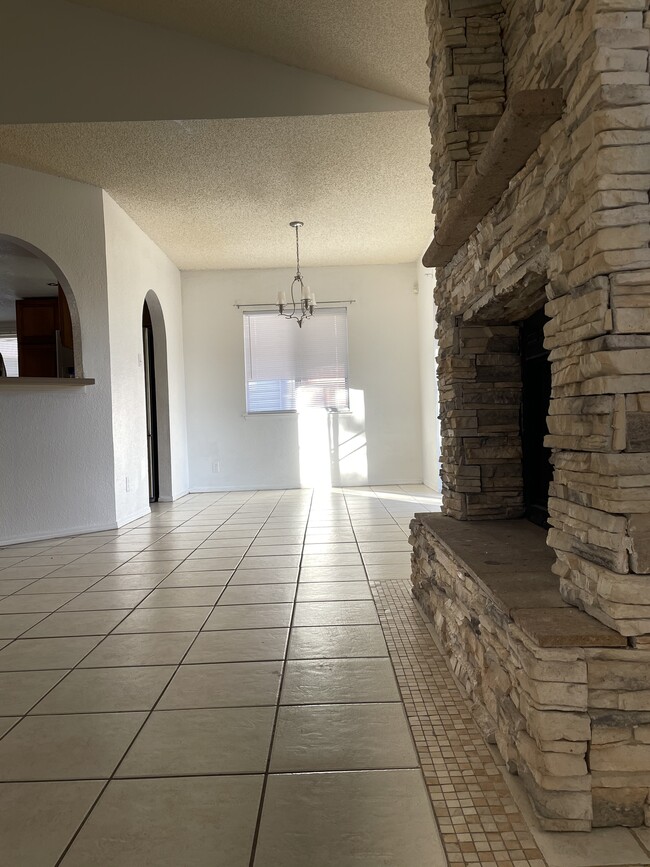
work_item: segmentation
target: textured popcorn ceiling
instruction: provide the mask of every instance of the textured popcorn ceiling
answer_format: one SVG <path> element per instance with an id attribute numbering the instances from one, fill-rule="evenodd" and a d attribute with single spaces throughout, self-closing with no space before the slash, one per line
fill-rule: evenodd
<path id="1" fill-rule="evenodd" d="M 226 45 L 264 55 L 300 68 L 324 74 L 385 93 L 426 104 L 428 83 L 426 65 L 428 46 L 425 22 L 425 0 L 181 0 L 74 0 L 76 3 L 163 26 Z"/>
<path id="2" fill-rule="evenodd" d="M 416 261 L 431 237 L 431 175 L 428 167 L 430 143 L 426 110 L 348 115 L 216 120 L 0 126 L 0 160 L 102 186 L 181 269 L 284 267 L 294 262 L 292 230 L 286 224 L 295 217 L 306 221 L 301 238 L 304 265 L 333 265 Z"/>

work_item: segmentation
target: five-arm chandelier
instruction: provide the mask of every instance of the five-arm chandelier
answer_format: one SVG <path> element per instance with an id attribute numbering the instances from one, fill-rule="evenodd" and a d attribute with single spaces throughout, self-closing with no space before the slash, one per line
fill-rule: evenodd
<path id="1" fill-rule="evenodd" d="M 288 224 L 295 230 L 296 242 L 296 272 L 290 287 L 290 298 L 289 302 L 284 291 L 278 292 L 277 300 L 278 314 L 287 319 L 294 319 L 301 328 L 304 320 L 312 317 L 316 308 L 316 301 L 315 296 L 305 284 L 300 269 L 299 229 L 305 224 L 301 221 L 295 220 Z M 299 293 L 299 300 L 295 297 Z"/>

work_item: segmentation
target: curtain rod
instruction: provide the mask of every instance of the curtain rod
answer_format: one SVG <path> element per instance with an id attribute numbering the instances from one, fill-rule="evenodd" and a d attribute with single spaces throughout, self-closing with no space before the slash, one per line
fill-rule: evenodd
<path id="1" fill-rule="evenodd" d="M 278 306 L 273 302 L 266 302 L 264 303 L 236 303 L 232 305 L 238 309 L 249 307 L 262 307 L 275 308 Z M 329 301 L 318 301 L 317 308 L 322 305 L 331 304 L 351 304 L 355 303 L 356 299 L 345 299 L 347 300 Z M 285 306 L 291 306 L 291 302 L 287 302 Z"/>

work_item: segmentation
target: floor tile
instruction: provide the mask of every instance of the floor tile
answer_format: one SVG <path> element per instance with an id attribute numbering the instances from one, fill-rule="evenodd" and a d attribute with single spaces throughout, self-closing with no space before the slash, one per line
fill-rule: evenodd
<path id="1" fill-rule="evenodd" d="M 314 582 L 361 581 L 366 581 L 366 574 L 362 565 L 350 566 L 335 566 L 307 567 L 303 565 L 300 574 L 300 583 Z"/>
<path id="2" fill-rule="evenodd" d="M 0 651 L 0 671 L 27 671 L 72 668 L 101 641 L 99 637 L 85 636 L 83 637 L 67 637 L 28 639 L 18 639 Z"/>
<path id="3" fill-rule="evenodd" d="M 130 610 L 116 610 L 89 611 L 79 612 L 56 612 L 48 616 L 26 632 L 24 638 L 31 638 L 106 635 L 126 617 Z"/>
<path id="4" fill-rule="evenodd" d="M 175 671 L 175 666 L 149 666 L 99 669 L 76 669 L 69 674 L 32 710 L 32 714 L 67 714 L 150 710 L 163 691 Z"/>
<path id="5" fill-rule="evenodd" d="M 0 719 L 0 738 L 10 730 L 15 724 L 21 720 L 20 716 L 11 717 L 9 716 L 2 716 Z"/>
<path id="6" fill-rule="evenodd" d="M 55 594 L 68 594 L 75 595 L 87 589 L 100 580 L 96 577 L 82 577 L 60 578 L 45 577 L 36 581 L 19 591 L 19 595 L 44 594 L 50 593 Z"/>
<path id="7" fill-rule="evenodd" d="M 244 557 L 241 564 L 243 569 L 265 569 L 288 568 L 297 568 L 300 562 L 300 555 L 288 555 L 278 554 L 270 556 L 256 556 L 251 553 Z"/>
<path id="8" fill-rule="evenodd" d="M 15 594 L 0 601 L 0 616 L 7 614 L 11 614 L 45 612 L 49 613 L 59 608 L 74 598 L 76 594 L 72 593 L 64 594 L 58 594 L 41 593 L 31 595 Z"/>
<path id="9" fill-rule="evenodd" d="M 298 580 L 298 568 L 277 568 L 261 570 L 257 569 L 238 569 L 230 582 L 229 586 L 253 584 L 294 583 Z"/>
<path id="10" fill-rule="evenodd" d="M 412 549 L 406 537 L 402 536 L 401 538 L 382 540 L 384 541 L 363 541 L 359 542 L 359 548 L 363 556 L 368 553 L 387 552 L 404 552 L 410 554 Z"/>
<path id="11" fill-rule="evenodd" d="M 254 866 L 259 867 L 318 867 L 332 867 L 335 848 L 335 867 L 445 867 L 446 861 L 420 770 L 396 770 L 271 776 L 268 782 Z"/>
<path id="12" fill-rule="evenodd" d="M 187 572 L 210 571 L 217 571 L 234 570 L 238 565 L 240 561 L 239 557 L 222 558 L 212 557 L 214 558 L 194 559 L 188 559 L 181 563 L 174 572 L 182 574 Z"/>
<path id="13" fill-rule="evenodd" d="M 361 558 L 359 553 L 348 553 L 344 554 L 304 554 L 302 562 L 303 567 L 319 567 L 342 566 L 352 566 L 361 564 Z"/>
<path id="14" fill-rule="evenodd" d="M 282 603 L 293 602 L 296 591 L 296 583 L 283 584 L 242 585 L 227 587 L 218 602 L 219 606 L 236 604 L 267 603 Z"/>
<path id="15" fill-rule="evenodd" d="M 213 664 L 188 664 L 180 667 L 159 702 L 159 709 L 227 707 L 276 705 L 282 671 L 282 663 L 274 661 L 256 661 Z"/>
<path id="16" fill-rule="evenodd" d="M 364 657 L 388 657 L 388 651 L 381 627 L 377 625 L 353 626 L 294 627 L 291 632 L 287 658 L 292 659 Z"/>
<path id="17" fill-rule="evenodd" d="M 627 867 L 650 864 L 650 858 L 643 850 L 629 829 L 623 828 L 594 829 L 588 833 L 555 833 L 534 831 L 534 837 L 546 860 L 549 867 Z"/>
<path id="18" fill-rule="evenodd" d="M 1 570 L 0 575 L 3 580 L 14 579 L 36 580 L 51 572 L 51 567 L 39 567 L 31 566 L 17 565 Z"/>
<path id="19" fill-rule="evenodd" d="M 110 575 L 101 579 L 89 589 L 94 592 L 117 591 L 144 590 L 150 590 L 161 584 L 164 579 L 159 575 Z"/>
<path id="20" fill-rule="evenodd" d="M 410 564 L 398 565 L 373 565 L 367 564 L 366 569 L 369 581 L 384 581 L 409 580 L 411 571 Z"/>
<path id="21" fill-rule="evenodd" d="M 179 664 L 197 633 L 191 632 L 172 633 L 148 633 L 111 635 L 105 638 L 101 643 L 80 665 L 85 668 L 97 668 L 117 666 L 160 665 Z M 2 663 L 2 651 L 0 651 L 0 667 Z"/>
<path id="22" fill-rule="evenodd" d="M 54 566 L 66 565 L 77 559 L 79 555 L 72 553 L 74 554 L 52 554 L 34 555 L 29 558 L 29 565 L 38 566 L 46 566 L 50 565 L 53 569 Z"/>
<path id="23" fill-rule="evenodd" d="M 285 537 L 259 537 L 253 542 L 248 551 L 249 555 L 257 557 L 262 556 L 293 555 L 300 555 L 302 552 L 302 535 L 299 534 L 291 541 Z"/>
<path id="24" fill-rule="evenodd" d="M 280 627 L 289 625 L 293 606 L 289 604 L 265 604 L 217 606 L 208 619 L 204 627 L 205 630 L 225 629 L 238 629 L 257 628 Z"/>
<path id="25" fill-rule="evenodd" d="M 372 595 L 367 581 L 352 581 L 348 582 L 311 582 L 298 584 L 297 602 L 320 601 L 363 600 L 372 600 Z"/>
<path id="26" fill-rule="evenodd" d="M 200 634 L 185 658 L 185 663 L 208 663 L 277 660 L 283 660 L 289 631 L 287 628 L 277 628 L 261 629 L 205 631 Z"/>
<path id="27" fill-rule="evenodd" d="M 0 706 L 3 714 L 12 715 L 23 715 L 68 673 L 67 669 L 60 670 L 30 671 L 0 672 Z"/>
<path id="28" fill-rule="evenodd" d="M 114 631 L 114 634 L 129 633 L 182 632 L 200 630 L 212 610 L 211 606 L 204 607 L 156 608 L 138 608 L 127 616 Z"/>
<path id="29" fill-rule="evenodd" d="M 319 542 L 308 540 L 305 546 L 305 554 L 331 554 L 358 553 L 356 542 L 352 541 L 348 542 Z"/>
<path id="30" fill-rule="evenodd" d="M 375 624 L 379 623 L 374 601 L 346 601 L 344 602 L 298 602 L 295 607 L 293 626 L 340 625 L 356 625 Z"/>
<path id="31" fill-rule="evenodd" d="M 0 595 L 10 595 L 37 582 L 26 580 L 14 579 L 12 580 L 0 580 Z"/>
<path id="32" fill-rule="evenodd" d="M 93 577 L 100 578 L 112 572 L 113 564 L 103 563 L 105 564 L 97 564 L 79 565 L 73 564 L 59 568 L 54 571 L 45 572 L 52 578 L 67 577 Z"/>
<path id="33" fill-rule="evenodd" d="M 365 565 L 397 565 L 410 568 L 410 552 L 370 552 L 362 554 Z"/>
<path id="34" fill-rule="evenodd" d="M 192 547 L 178 548 L 171 550 L 153 550 L 149 549 L 135 555 L 129 562 L 133 563 L 142 562 L 150 563 L 159 562 L 163 565 L 165 561 L 174 561 L 176 565 L 181 560 L 193 553 L 195 549 Z"/>
<path id="35" fill-rule="evenodd" d="M 402 530 L 393 524 L 394 529 L 390 529 L 386 528 L 376 529 L 374 523 L 366 527 L 355 527 L 355 533 L 358 543 L 377 541 L 386 541 L 390 540 L 402 541 L 407 538 L 407 534 Z"/>
<path id="36" fill-rule="evenodd" d="M 58 782 L 0 783 L 0 837 L 4 854 L 11 853 L 11 863 L 0 854 L 0 858 L 9 867 L 10 863 L 22 867 L 52 867 L 58 860 L 102 789 L 103 781 L 67 781 Z"/>
<path id="37" fill-rule="evenodd" d="M 24 633 L 34 625 L 48 616 L 46 611 L 36 613 L 6 614 L 0 616 L 0 638 L 5 639 L 12 639 L 16 638 Z"/>
<path id="38" fill-rule="evenodd" d="M 312 660 L 289 660 L 286 665 L 281 697 L 281 705 L 313 704 L 399 701 L 399 693 L 390 661 L 384 658 L 352 658 L 350 659 Z"/>
<path id="39" fill-rule="evenodd" d="M 158 608 L 172 608 L 206 606 L 214 606 L 223 591 L 221 587 L 206 586 L 206 587 L 170 588 L 153 590 L 140 604 L 139 609 Z"/>
<path id="40" fill-rule="evenodd" d="M 407 719 L 400 703 L 386 704 L 361 704 L 312 705 L 280 708 L 272 752 L 270 770 L 274 772 L 292 772 L 394 768 L 418 768 L 419 764 Z"/>
<path id="41" fill-rule="evenodd" d="M 260 776 L 229 776 L 139 780 L 115 780 L 110 783 L 62 863 L 62 867 L 175 867 L 248 867 L 255 830 L 262 780 Z"/>
<path id="42" fill-rule="evenodd" d="M 226 558 L 236 560 L 240 560 L 247 550 L 247 546 L 235 547 L 216 544 L 212 543 L 211 545 L 204 547 L 200 547 L 192 551 L 188 556 L 188 560 L 203 559 Z"/>
<path id="43" fill-rule="evenodd" d="M 23 781 L 107 778 L 112 773 L 146 717 L 145 713 L 106 713 L 26 717 L 0 741 L 0 781 Z"/>
<path id="44" fill-rule="evenodd" d="M 146 589 L 139 590 L 100 592 L 86 591 L 65 605 L 61 610 L 68 611 L 123 609 L 134 607 L 143 601 L 150 591 Z"/>
<path id="45" fill-rule="evenodd" d="M 219 774 L 260 773 L 265 770 L 275 714 L 274 708 L 256 707 L 153 711 L 116 773 L 116 777 L 159 776 L 181 776 L 191 774 Z"/>
<path id="46" fill-rule="evenodd" d="M 203 587 L 222 587 L 227 585 L 232 574 L 232 570 L 206 570 L 199 572 L 192 571 L 188 572 L 174 572 L 162 580 L 159 585 L 160 588 Z"/>

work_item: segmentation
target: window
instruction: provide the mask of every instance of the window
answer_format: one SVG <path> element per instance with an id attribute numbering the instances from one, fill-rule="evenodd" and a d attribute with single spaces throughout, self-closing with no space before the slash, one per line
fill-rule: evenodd
<path id="1" fill-rule="evenodd" d="M 348 371 L 347 308 L 317 309 L 312 318 L 299 328 L 295 321 L 284 319 L 274 311 L 244 312 L 246 396 L 247 412 L 252 413 L 292 411 L 318 407 L 333 410 L 348 409 Z"/>
<path id="2" fill-rule="evenodd" d="M 0 363 L 0 377 L 2 374 L 2 362 L 6 371 L 6 375 L 10 377 L 16 377 L 19 375 L 18 368 L 18 352 L 17 339 L 16 335 L 7 333 L 0 330 L 0 356 L 2 360 Z"/>

